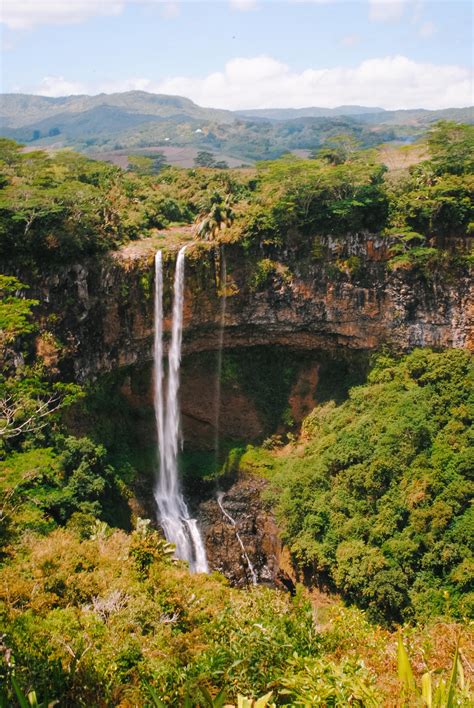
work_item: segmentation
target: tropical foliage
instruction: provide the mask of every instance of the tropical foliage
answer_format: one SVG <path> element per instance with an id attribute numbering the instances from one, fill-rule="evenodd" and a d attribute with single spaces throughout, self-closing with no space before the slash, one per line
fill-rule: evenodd
<path id="1" fill-rule="evenodd" d="M 183 566 L 173 560 L 165 543 L 142 519 L 137 521 L 136 529 L 129 534 L 100 523 L 79 524 L 72 516 L 68 527 L 42 533 L 29 527 L 16 541 L 15 550 L 1 570 L 0 609 L 4 631 L 0 668 L 4 705 L 12 705 L 15 694 L 35 691 L 38 702 L 92 706 L 126 704 L 130 705 L 203 706 L 237 702 L 239 695 L 256 698 L 272 691 L 272 702 L 282 705 L 344 706 L 350 704 L 372 706 L 386 704 L 399 696 L 403 685 L 397 681 L 396 637 L 371 626 L 360 611 L 347 610 L 336 604 L 318 615 L 325 621 L 325 630 L 315 629 L 315 610 L 300 589 L 294 598 L 262 587 L 245 592 L 233 589 L 219 576 L 191 576 Z M 433 677 L 434 687 L 442 680 L 447 685 L 456 642 L 451 626 L 442 624 L 431 633 L 430 646 L 424 653 L 421 671 L 434 656 L 445 668 L 440 678 Z M 456 705 L 468 705 L 468 685 L 455 685 Z M 426 643 L 427 635 L 410 633 L 410 644 L 418 653 Z M 461 648 L 470 647 L 467 634 L 461 640 Z"/>
<path id="2" fill-rule="evenodd" d="M 34 441 L 38 435 L 43 435 L 54 419 L 54 413 L 80 399 L 81 391 L 77 385 L 56 380 L 50 376 L 44 361 L 33 354 L 27 337 L 36 329 L 32 321 L 32 309 L 38 304 L 36 300 L 24 297 L 27 287 L 15 277 L 0 275 L 0 455 L 15 448 L 16 444 Z"/>
<path id="3" fill-rule="evenodd" d="M 214 192 L 202 206 L 202 210 L 197 222 L 196 233 L 199 239 L 215 239 L 221 230 L 230 227 L 234 218 L 234 214 L 232 210 L 230 193 L 225 198 L 218 192 Z"/>
<path id="4" fill-rule="evenodd" d="M 0 275 L 0 705 L 146 706 L 294 706 L 470 705 L 468 652 L 473 646 L 466 620 L 473 611 L 472 576 L 472 371 L 467 352 L 418 350 L 402 358 L 381 352 L 364 384 L 350 389 L 345 377 L 336 401 L 323 402 L 305 420 L 300 438 L 276 436 L 259 448 L 232 449 L 226 472 L 260 474 L 269 478 L 269 494 L 297 572 L 311 589 L 297 585 L 294 597 L 262 586 L 243 591 L 231 588 L 221 575 L 191 576 L 133 499 L 138 468 L 133 467 L 110 388 L 97 382 L 83 409 L 78 406 L 85 393 L 61 375 L 62 344 L 34 312 L 39 303 L 16 274 L 60 268 L 60 263 L 103 253 L 137 237 L 153 236 L 172 223 L 199 224 L 197 238 L 242 241 L 250 253 L 247 288 L 256 293 L 276 282 L 288 284 L 293 276 L 277 259 L 277 249 L 301 250 L 315 262 L 323 257 L 319 235 L 342 239 L 354 231 L 369 230 L 391 238 L 393 268 L 423 267 L 427 274 L 454 237 L 467 235 L 472 219 L 472 128 L 446 123 L 434 128 L 428 142 L 432 156 L 397 181 L 389 181 L 374 152 L 356 150 L 352 136 L 335 138 L 310 160 L 285 157 L 248 171 L 202 167 L 184 171 L 164 166 L 161 156 L 132 159 L 129 172 L 67 152 L 25 152 L 13 141 L 0 140 L 0 256 L 12 275 Z M 226 352 L 222 359 L 222 386 L 243 380 L 264 420 L 275 427 L 293 426 L 287 401 L 295 378 L 295 364 L 274 347 L 268 355 L 259 350 Z M 352 275 L 362 268 L 355 255 L 339 266 Z M 342 377 L 336 364 L 321 377 Z M 88 417 L 89 438 L 80 425 Z"/>
<path id="5" fill-rule="evenodd" d="M 473 409 L 472 390 L 472 372 L 469 354 L 458 349 L 439 353 L 417 349 L 399 362 L 387 355 L 379 356 L 366 385 L 351 389 L 349 400 L 338 406 L 331 402 L 316 408 L 303 425 L 302 437 L 293 454 L 274 458 L 274 498 L 285 537 L 296 563 L 320 585 L 339 591 L 346 599 L 366 609 L 373 619 L 391 622 L 433 616 L 470 617 L 473 610 L 470 588 L 473 566 L 472 509 L 470 502 L 473 493 L 471 423 Z M 273 453 L 266 452 L 266 475 Z"/>
<path id="6" fill-rule="evenodd" d="M 302 160 L 290 156 L 276 162 L 258 164 L 258 190 L 252 207 L 242 218 L 241 231 L 245 240 L 252 242 L 283 243 L 322 233 L 340 235 L 361 230 L 378 231 L 386 224 L 388 204 L 383 185 L 384 168 L 378 164 L 359 160 L 352 163 L 329 165 L 324 161 Z"/>
<path id="7" fill-rule="evenodd" d="M 190 215 L 183 203 L 171 197 L 166 187 L 158 189 L 154 182 L 156 178 L 127 173 L 111 165 L 90 160 L 68 151 L 59 152 L 51 155 L 41 151 L 23 152 L 16 143 L 2 139 L 0 143 L 0 167 L 2 175 L 0 193 L 0 256 L 5 262 L 21 263 L 66 261 L 115 248 L 121 243 L 165 226 L 171 221 L 190 220 Z"/>
<path id="8" fill-rule="evenodd" d="M 444 122 L 432 129 L 428 141 L 431 157 L 413 166 L 404 178 L 393 184 L 385 179 L 386 169 L 375 150 L 360 150 L 351 135 L 334 135 L 313 159 L 306 160 L 288 154 L 273 162 L 260 162 L 256 169 L 221 170 L 203 150 L 199 164 L 208 166 L 187 170 L 165 167 L 160 153 L 133 157 L 129 172 L 64 150 L 50 154 L 40 151 L 23 152 L 14 141 L 0 139 L 0 256 L 9 262 L 64 261 L 115 248 L 128 240 L 152 235 L 172 223 L 197 223 L 197 237 L 244 241 L 247 246 L 284 245 L 306 245 L 310 238 L 320 235 L 343 236 L 363 230 L 385 234 L 400 241 L 393 252 L 395 265 L 404 267 L 434 259 L 448 238 L 469 234 L 474 217 L 472 205 L 473 185 L 471 156 L 474 150 L 473 127 Z M 222 227 L 233 227 L 223 234 Z"/>

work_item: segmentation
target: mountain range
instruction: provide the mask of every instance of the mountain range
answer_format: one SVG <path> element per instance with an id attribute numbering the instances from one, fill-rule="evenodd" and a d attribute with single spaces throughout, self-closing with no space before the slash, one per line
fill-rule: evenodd
<path id="1" fill-rule="evenodd" d="M 134 91 L 124 93 L 72 96 L 55 98 L 25 94 L 4 94 L 0 96 L 0 134 L 31 146 L 56 148 L 69 147 L 91 154 L 122 151 L 140 152 L 147 149 L 161 147 L 173 163 L 173 149 L 205 150 L 234 162 L 273 158 L 289 150 L 314 150 L 338 132 L 351 134 L 363 147 L 393 141 L 411 142 L 421 136 L 435 120 L 446 119 L 474 123 L 473 108 L 449 109 L 441 111 L 413 110 L 387 111 L 379 107 L 341 106 L 331 109 L 318 107 L 232 111 L 201 107 L 188 98 Z"/>

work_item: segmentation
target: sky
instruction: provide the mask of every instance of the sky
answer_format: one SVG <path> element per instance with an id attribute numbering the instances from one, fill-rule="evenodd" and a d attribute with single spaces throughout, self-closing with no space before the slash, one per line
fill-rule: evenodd
<path id="1" fill-rule="evenodd" d="M 3 0 L 1 14 L 1 92 L 36 93 L 47 96 L 108 93 L 134 89 L 185 96 L 204 106 L 233 109 L 301 107 L 313 106 L 332 107 L 348 103 L 389 109 L 462 107 L 473 104 L 473 4 L 462 0 L 216 0 L 209 2 L 194 0 Z"/>

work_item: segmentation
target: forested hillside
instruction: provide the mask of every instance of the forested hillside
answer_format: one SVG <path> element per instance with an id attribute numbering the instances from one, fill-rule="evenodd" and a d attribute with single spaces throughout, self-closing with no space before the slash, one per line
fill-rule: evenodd
<path id="1" fill-rule="evenodd" d="M 199 233 L 206 238 L 227 228 L 226 239 L 242 240 L 249 244 L 280 243 L 317 238 L 318 234 L 327 233 L 340 237 L 347 233 L 363 230 L 395 236 L 400 242 L 394 250 L 395 263 L 420 262 L 439 257 L 433 247 L 443 246 L 443 240 L 468 235 L 472 221 L 472 161 L 473 127 L 441 122 L 430 134 L 429 145 L 432 157 L 417 163 L 394 181 L 388 175 L 377 151 L 358 149 L 349 136 L 338 136 L 309 161 L 288 155 L 277 161 L 259 163 L 257 170 L 234 170 L 207 168 L 184 170 L 163 167 L 156 175 L 152 158 L 142 157 L 127 171 L 65 151 L 50 155 L 42 151 L 23 152 L 14 141 L 2 140 L 0 157 L 3 175 L 0 196 L 0 256 L 14 261 L 50 259 L 64 261 L 113 248 L 129 240 L 151 235 L 172 223 L 207 223 Z"/>
<path id="2" fill-rule="evenodd" d="M 355 106 L 343 106 L 333 109 L 310 108 L 306 109 L 235 112 L 200 107 L 188 99 L 178 96 L 157 95 L 139 91 L 118 94 L 53 98 L 23 94 L 8 94 L 1 97 L 0 116 L 1 122 L 0 135 L 23 142 L 30 147 L 70 148 L 116 161 L 124 150 L 131 152 L 162 148 L 171 164 L 180 164 L 179 148 L 187 148 L 189 157 L 199 151 L 210 151 L 216 161 L 233 159 L 245 163 L 263 159 L 274 159 L 289 151 L 299 150 L 314 151 L 341 132 L 350 135 L 365 148 L 392 141 L 410 142 L 422 138 L 437 120 L 472 122 L 472 112 L 469 108 L 438 111 L 386 111 Z"/>
<path id="3" fill-rule="evenodd" d="M 273 496 L 286 539 L 299 567 L 323 586 L 334 588 L 349 600 L 368 610 L 370 616 L 380 621 L 423 620 L 448 613 L 459 618 L 471 616 L 472 538 L 472 448 L 470 438 L 472 406 L 472 370 L 467 352 L 453 350 L 443 353 L 418 350 L 399 362 L 387 355 L 379 355 L 365 385 L 352 389 L 348 401 L 338 407 L 331 402 L 317 408 L 304 422 L 300 439 L 285 454 L 248 450 L 241 463 L 268 466 L 272 469 L 270 477 L 275 486 Z"/>

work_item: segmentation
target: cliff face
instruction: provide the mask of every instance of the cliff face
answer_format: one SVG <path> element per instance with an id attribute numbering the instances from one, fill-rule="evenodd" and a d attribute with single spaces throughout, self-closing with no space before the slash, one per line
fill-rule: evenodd
<path id="1" fill-rule="evenodd" d="M 242 245 L 189 244 L 187 251 L 183 352 L 180 395 L 185 451 L 196 450 L 217 457 L 218 440 L 242 443 L 287 431 L 298 424 L 316 403 L 343 395 L 367 364 L 367 353 L 386 345 L 402 351 L 418 346 L 473 348 L 472 285 L 463 267 L 425 272 L 413 269 L 391 270 L 388 266 L 388 241 L 361 234 L 342 240 L 321 237 L 301 249 L 246 251 Z M 154 255 L 156 245 L 142 241 L 103 259 L 38 274 L 17 273 L 31 287 L 27 294 L 40 300 L 40 330 L 35 346 L 45 362 L 80 382 L 114 371 L 120 374 L 112 379 L 132 410 L 129 421 L 133 434 L 131 438 L 139 449 L 155 444 L 152 386 Z M 260 501 L 261 479 L 237 478 L 227 488 L 224 503 L 235 524 L 230 523 L 217 503 L 214 487 L 196 474 L 196 458 L 190 461 L 192 481 L 186 480 L 186 490 L 204 533 L 210 566 L 222 572 L 239 586 L 251 581 L 250 567 L 237 537 L 237 531 L 259 582 L 266 582 L 292 590 L 291 570 L 272 515 Z M 164 277 L 165 333 L 169 335 L 173 278 L 177 247 L 164 251 Z M 150 497 L 151 476 L 139 480 L 145 512 L 153 518 L 155 510 Z M 219 384 L 217 351 L 222 342 L 224 349 Z M 92 421 L 73 422 L 86 432 Z"/>
<path id="2" fill-rule="evenodd" d="M 262 503 L 260 495 L 265 485 L 262 479 L 242 478 L 229 487 L 221 502 L 228 516 L 224 515 L 215 498 L 211 498 L 201 504 L 199 510 L 200 524 L 206 546 L 207 555 L 210 567 L 223 573 L 234 585 L 241 586 L 257 582 L 280 586 L 287 578 L 281 568 L 281 558 L 283 551 L 278 528 L 271 513 Z"/>
<path id="3" fill-rule="evenodd" d="M 438 270 L 424 274 L 418 270 L 390 270 L 387 266 L 387 240 L 360 234 L 344 239 L 320 238 L 301 250 L 274 250 L 246 252 L 240 244 L 225 245 L 226 279 L 223 275 L 222 251 L 217 245 L 189 243 L 186 260 L 184 354 L 218 349 L 221 322 L 224 326 L 224 348 L 279 344 L 298 349 L 340 350 L 344 349 L 375 350 L 386 344 L 402 351 L 417 346 L 473 348 L 473 309 L 472 286 L 466 272 L 461 269 L 456 275 Z M 66 352 L 62 366 L 80 381 L 123 366 L 149 361 L 152 356 L 153 334 L 153 256 L 156 246 L 144 242 L 132 244 L 111 256 L 31 277 L 27 274 L 19 274 L 30 286 L 29 295 L 41 300 L 41 315 L 47 328 L 55 334 Z M 165 255 L 165 332 L 170 330 L 171 291 L 176 250 L 166 250 Z M 222 309 L 224 293 L 226 297 L 225 318 Z"/>

